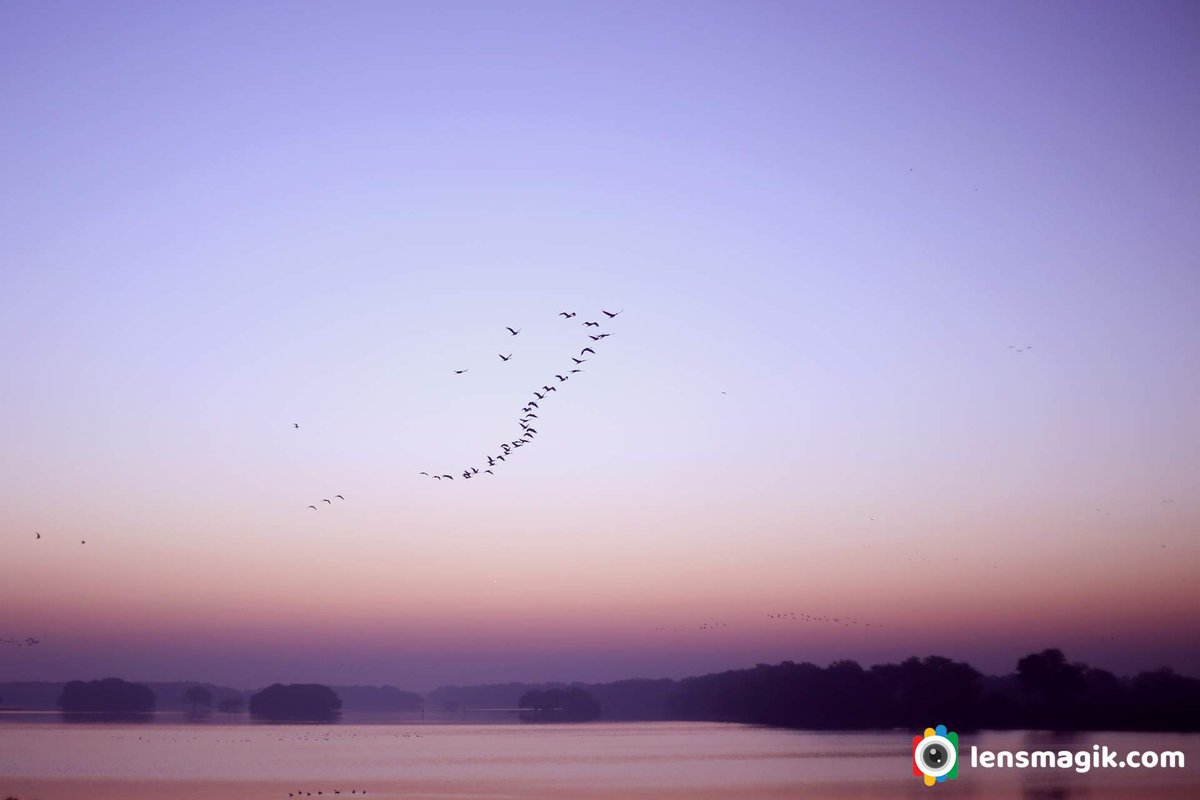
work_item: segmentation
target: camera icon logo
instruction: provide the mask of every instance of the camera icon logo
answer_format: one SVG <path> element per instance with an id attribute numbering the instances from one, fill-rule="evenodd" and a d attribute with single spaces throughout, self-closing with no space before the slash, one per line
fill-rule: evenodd
<path id="1" fill-rule="evenodd" d="M 913 776 L 923 777 L 925 785 L 932 786 L 936 783 L 957 779 L 958 775 L 957 753 L 958 747 L 958 735 L 954 732 L 948 732 L 945 725 L 938 725 L 934 728 L 926 728 L 923 735 L 913 736 Z"/>

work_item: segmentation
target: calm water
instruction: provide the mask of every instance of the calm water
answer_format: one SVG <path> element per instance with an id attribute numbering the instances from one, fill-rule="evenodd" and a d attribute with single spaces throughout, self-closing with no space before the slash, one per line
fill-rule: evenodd
<path id="1" fill-rule="evenodd" d="M 153 724 L 68 724 L 36 716 L 0 721 L 0 797 L 75 800 L 79 798 L 269 798 L 310 791 L 314 797 L 367 789 L 372 797 L 562 798 L 567 797 L 657 798 L 928 797 L 926 788 L 910 774 L 911 733 L 832 733 L 793 732 L 724 724 L 636 723 L 557 726 L 445 724 L 260 725 L 159 721 Z M 1088 749 L 1094 742 L 1123 750 L 1182 750 L 1189 761 L 1184 770 L 1104 770 L 1082 775 L 1071 772 L 962 769 L 959 781 L 936 789 L 946 795 L 988 798 L 1200 797 L 1200 735 L 1106 733 L 1057 736 L 1025 732 L 964 735 L 962 745 L 993 749 Z"/>

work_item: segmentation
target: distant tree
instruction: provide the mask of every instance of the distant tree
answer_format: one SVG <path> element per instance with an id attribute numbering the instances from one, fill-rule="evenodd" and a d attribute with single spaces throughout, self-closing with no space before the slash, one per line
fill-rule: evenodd
<path id="1" fill-rule="evenodd" d="M 251 714 L 265 719 L 295 721 L 329 721 L 337 718 L 343 703 L 334 690 L 327 686 L 316 684 L 274 684 L 252 695 L 249 705 Z"/>
<path id="2" fill-rule="evenodd" d="M 191 705 L 191 713 L 195 716 L 198 712 L 198 707 L 203 705 L 207 709 L 211 708 L 214 699 L 213 694 L 208 688 L 201 686 L 193 686 L 186 690 L 184 697 L 184 701 Z"/>
<path id="3" fill-rule="evenodd" d="M 1032 701 L 1030 717 L 1039 727 L 1056 728 L 1071 728 L 1077 725 L 1078 703 L 1087 688 L 1086 673 L 1087 665 L 1069 663 L 1061 650 L 1048 649 L 1022 658 L 1017 663 L 1018 683 L 1028 699 Z"/>
<path id="4" fill-rule="evenodd" d="M 147 687 L 115 678 L 107 678 L 87 682 L 76 680 L 65 684 L 57 704 L 65 712 L 143 713 L 153 711 L 156 704 L 154 693 Z"/>
<path id="5" fill-rule="evenodd" d="M 598 719 L 601 713 L 601 707 L 590 694 L 577 686 L 565 689 L 531 690 L 522 695 L 518 703 L 519 707 L 528 710 L 521 712 L 521 720 L 529 722 L 583 722 Z"/>
<path id="6" fill-rule="evenodd" d="M 245 706 L 245 702 L 243 698 L 239 696 L 224 699 L 219 702 L 217 707 L 219 712 L 228 713 L 238 713 L 244 710 Z"/>

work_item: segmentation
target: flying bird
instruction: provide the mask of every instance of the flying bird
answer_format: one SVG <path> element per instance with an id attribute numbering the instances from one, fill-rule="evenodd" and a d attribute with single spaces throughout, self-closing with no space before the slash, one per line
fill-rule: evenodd
<path id="1" fill-rule="evenodd" d="M 615 313 L 611 312 L 607 312 L 606 310 L 601 309 L 603 313 L 609 317 L 609 318 L 613 318 L 617 316 L 621 313 L 623 313 L 623 310 Z"/>
<path id="2" fill-rule="evenodd" d="M 559 315 L 567 319 L 574 317 L 577 314 L 574 312 L 559 312 Z"/>
<path id="3" fill-rule="evenodd" d="M 578 369 L 572 369 L 569 374 L 581 373 L 584 370 Z"/>
<path id="4" fill-rule="evenodd" d="M 593 340 L 594 341 L 598 341 L 605 337 L 602 335 L 599 336 L 595 335 L 589 335 L 589 338 Z"/>
<path id="5" fill-rule="evenodd" d="M 485 473 L 494 475 L 494 474 L 493 470 L 489 469 L 488 469 L 484 471 L 486 472 Z"/>
<path id="6" fill-rule="evenodd" d="M 309 505 L 308 508 L 310 508 L 314 510 L 318 510 L 316 506 L 314 505 Z"/>
<path id="7" fill-rule="evenodd" d="M 540 408 L 536 402 L 530 401 L 529 406 L 532 407 L 536 408 Z"/>
<path id="8" fill-rule="evenodd" d="M 298 429 L 300 426 L 297 424 L 299 423 L 293 423 L 293 425 L 294 429 Z"/>
<path id="9" fill-rule="evenodd" d="M 331 500 L 327 499 L 323 499 L 323 502 L 326 502 L 327 504 L 331 504 Z"/>
<path id="10" fill-rule="evenodd" d="M 344 501 L 345 499 L 342 495 L 339 494 L 334 496 L 339 499 Z"/>
<path id="11" fill-rule="evenodd" d="M 599 327 L 599 322 L 588 321 L 583 323 L 583 326 L 588 327 Z"/>
<path id="12" fill-rule="evenodd" d="M 587 359 L 580 359 L 572 357 L 572 361 L 576 364 L 580 364 L 585 363 L 589 360 Z"/>
<path id="13" fill-rule="evenodd" d="M 506 327 L 506 331 L 507 329 L 513 336 L 518 335 L 521 331 L 521 329 L 515 329 L 515 330 L 510 327 Z"/>
<path id="14" fill-rule="evenodd" d="M 454 370 L 455 374 L 463 374 L 470 370 L 468 369 L 464 369 L 460 370 Z"/>
<path id="15" fill-rule="evenodd" d="M 423 471 L 419 473 L 420 475 L 429 476 L 429 473 Z"/>
<path id="16" fill-rule="evenodd" d="M 560 382 L 564 382 L 569 379 L 568 378 L 558 374 L 556 374 L 556 378 L 560 380 Z"/>
<path id="17" fill-rule="evenodd" d="M 35 538 L 39 540 L 42 538 L 38 532 L 35 532 Z"/>
<path id="18" fill-rule="evenodd" d="M 501 354 L 499 354 L 500 359 L 505 362 L 506 362 L 511 359 L 511 358 L 513 354 L 510 353 L 507 357 Z"/>
<path id="19" fill-rule="evenodd" d="M 587 353 L 595 354 L 595 352 L 592 348 L 588 347 L 585 347 L 580 353 L 581 356 Z"/>
<path id="20" fill-rule="evenodd" d="M 608 337 L 612 335 L 611 333 L 604 333 L 591 338 L 598 340 Z"/>
<path id="21" fill-rule="evenodd" d="M 540 400 L 545 398 L 545 395 L 537 392 L 534 392 L 535 396 Z"/>

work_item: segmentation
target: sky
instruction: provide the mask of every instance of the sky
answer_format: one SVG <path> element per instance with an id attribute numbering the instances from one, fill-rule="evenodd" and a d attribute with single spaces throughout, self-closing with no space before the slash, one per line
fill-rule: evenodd
<path id="1" fill-rule="evenodd" d="M 36 647 L 0 647 L 0 679 L 202 679 L 250 689 L 271 682 L 389 683 L 416 690 L 452 683 L 679 676 L 785 660 L 878 662 L 937 652 L 998 673 L 1045 646 L 1123 674 L 1164 665 L 1200 675 L 1200 225 L 1200 13 L 1194 3 L 34 3 L 0 1 L 0 639 L 39 637 Z M 571 366 L 597 329 L 612 334 L 539 410 L 536 440 L 487 476 L 460 478 L 521 432 L 517 420 L 531 393 Z M 843 621 L 800 623 L 767 617 L 794 611 Z"/>

